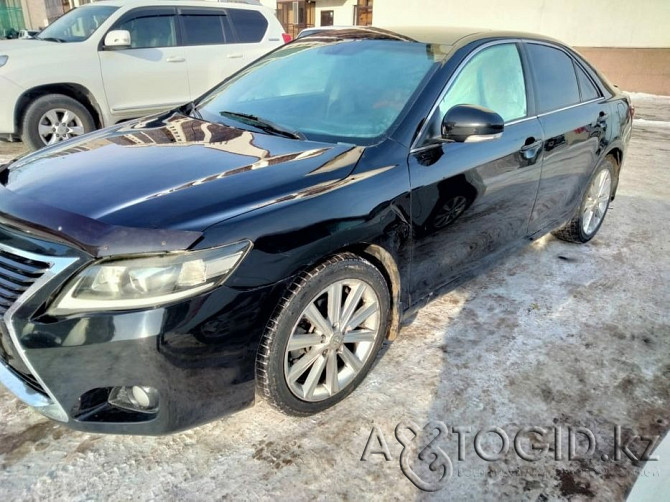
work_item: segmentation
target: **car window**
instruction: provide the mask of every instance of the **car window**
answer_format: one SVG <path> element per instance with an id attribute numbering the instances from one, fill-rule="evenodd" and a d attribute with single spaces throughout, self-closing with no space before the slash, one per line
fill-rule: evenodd
<path id="1" fill-rule="evenodd" d="M 243 43 L 251 43 L 261 41 L 267 30 L 268 22 L 260 12 L 252 10 L 232 9 L 227 9 L 227 13 L 236 31 L 238 42 Z"/>
<path id="2" fill-rule="evenodd" d="M 600 93 L 592 82 L 586 74 L 584 70 L 575 63 L 575 69 L 577 73 L 578 80 L 579 86 L 581 93 L 581 102 L 592 100 L 600 97 Z"/>
<path id="3" fill-rule="evenodd" d="M 175 15 L 160 15 L 158 16 L 146 16 L 134 18 L 120 24 L 116 29 L 129 31 L 131 36 L 131 48 L 146 48 L 169 47 L 176 46 L 176 36 Z"/>
<path id="4" fill-rule="evenodd" d="M 205 45 L 222 44 L 226 43 L 226 38 L 224 30 L 225 17 L 221 15 L 182 15 L 183 37 L 183 45 Z"/>
<path id="5" fill-rule="evenodd" d="M 475 55 L 458 74 L 440 103 L 438 111 L 431 120 L 426 139 L 439 135 L 440 124 L 445 114 L 453 107 L 460 104 L 475 105 L 481 106 L 497 112 L 506 122 L 525 117 L 527 113 L 526 87 L 521 60 L 516 44 L 511 43 L 497 45 L 483 50 Z"/>
<path id="6" fill-rule="evenodd" d="M 56 20 L 37 35 L 36 38 L 41 39 L 50 39 L 62 42 L 78 42 L 88 39 L 108 18 L 113 13 L 119 8 L 117 7 L 102 5 L 86 5 L 88 6 L 73 9 Z"/>
<path id="7" fill-rule="evenodd" d="M 579 90 L 572 59 L 565 53 L 557 48 L 536 44 L 528 44 L 528 53 L 535 77 L 536 82 L 539 113 L 547 112 L 580 103 Z"/>

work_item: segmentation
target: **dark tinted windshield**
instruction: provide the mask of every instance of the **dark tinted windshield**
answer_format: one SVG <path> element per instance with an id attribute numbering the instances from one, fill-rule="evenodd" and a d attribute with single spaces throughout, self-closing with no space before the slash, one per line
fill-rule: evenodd
<path id="1" fill-rule="evenodd" d="M 93 5 L 74 9 L 59 18 L 41 32 L 36 38 L 43 39 L 48 39 L 60 42 L 78 42 L 88 39 L 111 14 L 118 9 L 118 7 L 99 5 Z"/>
<path id="2" fill-rule="evenodd" d="M 302 133 L 309 139 L 367 144 L 373 143 L 389 129 L 424 82 L 446 56 L 439 47 L 412 42 L 384 40 L 353 41 L 307 41 L 290 44 L 268 55 L 220 86 L 201 101 L 198 109 L 206 120 L 230 123 L 230 112 L 252 115 L 268 120 L 277 125 Z"/>

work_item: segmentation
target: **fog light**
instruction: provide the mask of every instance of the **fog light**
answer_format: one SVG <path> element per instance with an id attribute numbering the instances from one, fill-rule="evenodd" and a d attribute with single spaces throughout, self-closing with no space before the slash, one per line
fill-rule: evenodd
<path id="1" fill-rule="evenodd" d="M 155 413 L 158 409 L 158 394 L 157 390 L 151 387 L 143 386 L 133 386 L 131 387 L 114 387 L 109 396 L 108 401 L 111 405 L 125 409 L 145 413 Z"/>

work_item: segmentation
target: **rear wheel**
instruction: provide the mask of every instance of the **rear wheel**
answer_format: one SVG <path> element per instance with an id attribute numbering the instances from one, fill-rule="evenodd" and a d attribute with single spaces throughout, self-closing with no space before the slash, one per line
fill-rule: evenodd
<path id="1" fill-rule="evenodd" d="M 59 94 L 52 94 L 39 97 L 30 103 L 23 117 L 22 130 L 22 140 L 34 151 L 47 145 L 51 145 L 86 133 L 95 130 L 95 124 L 93 118 L 85 106 L 76 100 L 67 96 Z"/>
<path id="2" fill-rule="evenodd" d="M 390 298 L 386 281 L 378 269 L 365 259 L 350 253 L 342 253 L 331 258 L 313 270 L 302 275 L 291 287 L 283 298 L 262 339 L 257 362 L 257 379 L 259 390 L 270 403 L 284 412 L 296 415 L 307 415 L 319 412 L 342 400 L 358 386 L 370 369 L 386 335 L 389 317 Z"/>
<path id="3" fill-rule="evenodd" d="M 593 175 L 576 215 L 565 225 L 552 233 L 555 237 L 569 242 L 582 243 L 588 242 L 595 236 L 603 222 L 611 201 L 614 184 L 615 168 L 615 160 L 611 157 L 606 157 Z"/>

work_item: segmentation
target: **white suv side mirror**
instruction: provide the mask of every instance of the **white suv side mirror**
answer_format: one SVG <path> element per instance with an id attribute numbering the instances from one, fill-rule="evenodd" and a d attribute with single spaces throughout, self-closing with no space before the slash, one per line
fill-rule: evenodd
<path id="1" fill-rule="evenodd" d="M 131 46 L 131 36 L 129 31 L 125 30 L 112 30 L 107 33 L 104 40 L 104 46 L 112 48 L 125 48 Z"/>

